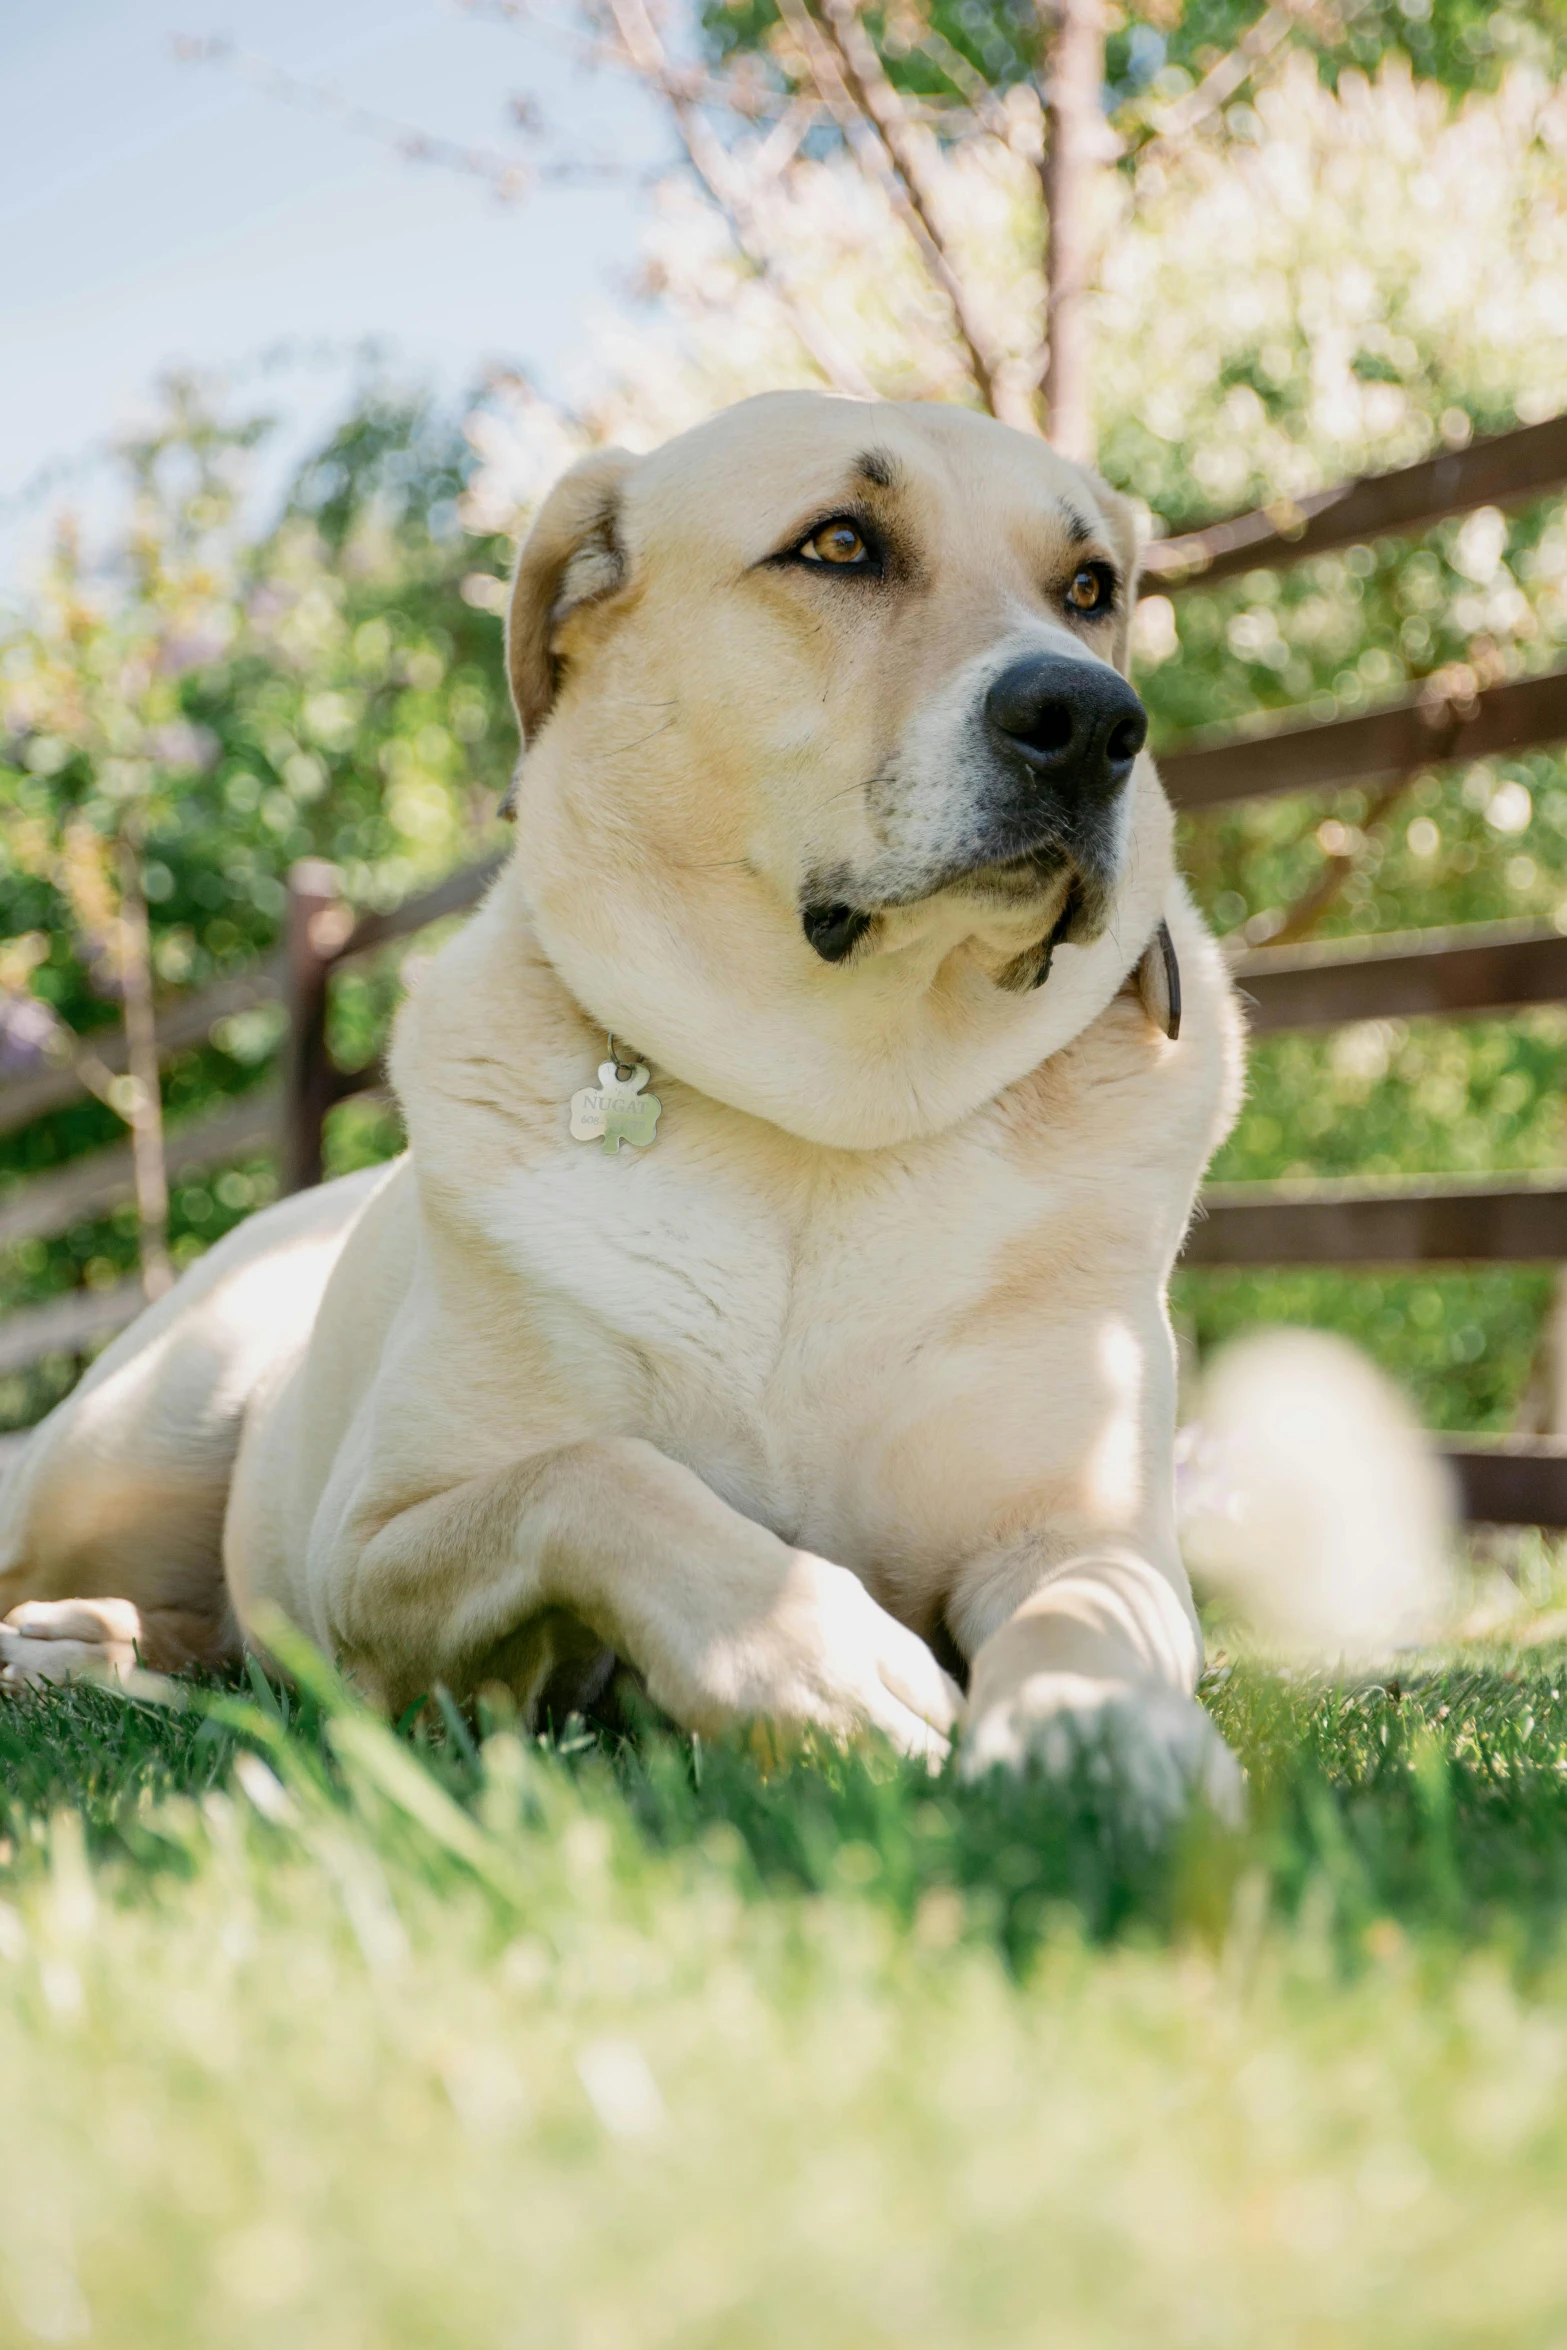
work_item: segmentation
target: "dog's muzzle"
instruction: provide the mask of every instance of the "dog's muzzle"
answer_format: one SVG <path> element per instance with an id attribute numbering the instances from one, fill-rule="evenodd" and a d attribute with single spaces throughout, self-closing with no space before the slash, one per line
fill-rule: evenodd
<path id="1" fill-rule="evenodd" d="M 1056 908 L 1049 935 L 1007 970 L 1001 984 L 1018 987 L 1042 984 L 1055 945 L 1092 939 L 1102 925 L 1124 846 L 1123 794 L 1148 733 L 1147 715 L 1135 691 L 1117 671 L 1097 660 L 1035 652 L 1009 662 L 970 707 L 956 770 L 967 778 L 966 800 L 934 854 L 898 859 L 858 876 L 846 868 L 812 875 L 800 912 L 805 938 L 824 962 L 841 963 L 852 954 L 883 911 L 959 886 L 996 904 L 1017 906 L 1052 899 Z"/>

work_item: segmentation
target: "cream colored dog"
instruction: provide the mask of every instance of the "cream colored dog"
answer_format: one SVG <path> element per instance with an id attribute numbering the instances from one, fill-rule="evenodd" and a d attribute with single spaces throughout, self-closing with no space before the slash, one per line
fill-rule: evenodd
<path id="1" fill-rule="evenodd" d="M 526 747 L 515 788 L 518 848 L 477 917 L 436 959 L 399 1015 L 392 1065 L 411 1147 L 400 1163 L 289 1199 L 227 1238 L 109 1350 L 34 1439 L 0 1505 L 0 1644 L 13 1682 L 142 1659 L 164 1670 L 229 1654 L 268 1605 L 281 1608 L 393 1711 L 440 1681 L 460 1695 L 497 1679 L 535 1705 L 552 1679 L 618 1654 L 679 1723 L 713 1734 L 753 1717 L 939 1757 L 965 1714 L 968 1767 L 1070 1754 L 1078 1733 L 1108 1734 L 1152 1805 L 1234 1795 L 1234 1765 L 1193 1696 L 1201 1645 L 1172 1521 L 1173 1363 L 1163 1292 L 1202 1170 L 1238 1094 L 1239 1024 L 1219 959 L 1174 873 L 1169 816 L 1125 670 L 1135 544 L 1123 502 L 1037 441 L 963 411 L 787 394 L 746 402 L 646 457 L 591 456 L 553 491 L 521 556 L 507 629 L 511 680 Z M 935 1652 L 971 1666 L 967 1704 Z"/>

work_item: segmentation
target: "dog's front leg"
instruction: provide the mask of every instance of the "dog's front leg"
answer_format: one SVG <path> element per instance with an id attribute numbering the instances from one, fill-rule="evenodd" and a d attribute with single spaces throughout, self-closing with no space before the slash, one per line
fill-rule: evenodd
<path id="1" fill-rule="evenodd" d="M 759 1718 L 791 1733 L 811 1727 L 839 1740 L 879 1730 L 902 1752 L 940 1759 L 963 1702 L 926 1643 L 879 1606 L 853 1573 L 788 1545 L 720 1500 L 694 1473 L 639 1439 L 613 1439 L 568 1445 L 403 1509 L 329 1569 L 328 1621 L 347 1664 L 383 1701 L 395 1708 L 440 1679 L 459 1689 L 482 1682 L 486 1663 L 533 1620 L 557 1609 L 568 1612 L 641 1673 L 653 1698 L 684 1727 L 711 1735 Z"/>
<path id="2" fill-rule="evenodd" d="M 1242 1810 L 1243 1779 L 1234 1757 L 1194 1695 L 1202 1660 L 1201 1642 L 1184 1572 L 1176 1561 L 1164 1572 L 1137 1551 L 1108 1544 L 1052 1565 L 1030 1561 L 1026 1548 L 974 1570 L 949 1603 L 949 1615 L 971 1637 L 973 1658 L 963 1768 L 973 1778 L 1001 1766 L 1017 1770 L 1033 1759 L 1061 1771 L 1090 1749 L 1104 1752 L 1116 1769 L 1134 1808 L 1155 1825 L 1178 1814 L 1196 1793 L 1230 1819 Z"/>

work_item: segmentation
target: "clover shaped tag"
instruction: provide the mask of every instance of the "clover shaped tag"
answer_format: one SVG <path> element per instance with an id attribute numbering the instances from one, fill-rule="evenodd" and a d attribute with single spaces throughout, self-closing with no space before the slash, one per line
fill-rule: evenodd
<path id="1" fill-rule="evenodd" d="M 601 1139 L 605 1155 L 616 1156 L 623 1141 L 644 1149 L 653 1143 L 662 1106 L 658 1097 L 644 1092 L 650 1073 L 645 1064 L 624 1065 L 611 1060 L 598 1067 L 599 1086 L 578 1091 L 572 1098 L 570 1132 L 579 1142 Z"/>

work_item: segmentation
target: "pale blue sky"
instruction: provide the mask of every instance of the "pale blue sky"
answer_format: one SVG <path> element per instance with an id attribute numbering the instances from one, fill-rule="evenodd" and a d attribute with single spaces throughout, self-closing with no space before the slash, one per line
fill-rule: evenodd
<path id="1" fill-rule="evenodd" d="M 506 123 L 507 99 L 526 90 L 573 149 L 646 165 L 668 152 L 653 111 L 618 77 L 584 74 L 538 32 L 519 33 L 466 12 L 450 0 L 0 0 L 0 501 L 0 576 L 12 579 L 31 562 L 48 502 L 16 500 L 43 471 L 71 461 L 132 417 L 162 366 L 234 367 L 281 343 L 350 345 L 369 335 L 385 339 L 405 372 L 455 390 L 487 360 L 520 361 L 549 389 L 569 383 L 584 361 L 593 311 L 625 298 L 645 193 L 637 179 L 542 189 L 507 207 L 476 182 L 410 163 L 333 119 L 279 103 L 225 69 L 176 62 L 171 34 L 219 35 L 308 81 L 333 85 L 354 102 L 446 137 L 525 155 Z M 318 362 L 271 373 L 263 395 L 307 430 L 341 399 L 345 367 Z M 78 475 L 73 493 L 92 510 L 91 476 Z"/>

